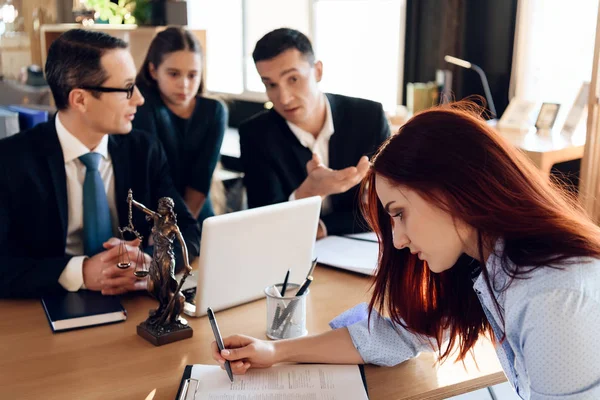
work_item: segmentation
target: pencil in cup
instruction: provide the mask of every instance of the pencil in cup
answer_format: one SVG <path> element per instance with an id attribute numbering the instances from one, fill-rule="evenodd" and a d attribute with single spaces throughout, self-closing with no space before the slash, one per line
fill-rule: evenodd
<path id="1" fill-rule="evenodd" d="M 272 286 L 265 288 L 265 293 L 267 297 L 267 310 L 266 333 L 269 338 L 274 339 L 280 339 L 284 338 L 284 328 L 287 322 L 286 337 L 295 337 L 307 335 L 306 324 L 306 298 L 308 291 L 301 296 L 297 297 L 294 295 L 301 285 L 289 283 L 287 293 L 292 294 L 284 297 L 273 296 Z M 281 289 L 281 284 L 276 284 L 277 289 Z"/>

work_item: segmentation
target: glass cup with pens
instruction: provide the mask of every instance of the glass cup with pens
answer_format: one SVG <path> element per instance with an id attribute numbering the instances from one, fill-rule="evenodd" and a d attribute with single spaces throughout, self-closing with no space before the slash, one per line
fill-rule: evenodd
<path id="1" fill-rule="evenodd" d="M 306 322 L 306 300 L 310 291 L 309 287 L 313 280 L 312 272 L 316 263 L 315 259 L 308 275 L 302 285 L 288 282 L 290 271 L 288 270 L 283 283 L 269 286 L 265 288 L 265 292 L 267 299 L 267 320 L 266 333 L 268 337 L 275 340 L 299 337 L 307 335 Z"/>

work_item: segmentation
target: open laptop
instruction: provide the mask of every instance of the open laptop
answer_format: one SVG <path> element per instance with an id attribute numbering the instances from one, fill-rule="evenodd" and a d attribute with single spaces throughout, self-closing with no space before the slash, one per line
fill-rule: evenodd
<path id="1" fill-rule="evenodd" d="M 203 223 L 199 263 L 199 269 L 187 278 L 182 288 L 186 297 L 184 313 L 191 316 L 204 316 L 209 305 L 215 312 L 261 298 L 265 296 L 264 291 L 266 287 L 283 281 L 287 270 L 291 268 L 289 282 L 301 284 L 310 268 L 321 207 L 321 197 L 312 197 L 303 199 L 211 217 L 206 219 Z M 195 295 L 190 296 L 191 289 L 196 286 Z"/>

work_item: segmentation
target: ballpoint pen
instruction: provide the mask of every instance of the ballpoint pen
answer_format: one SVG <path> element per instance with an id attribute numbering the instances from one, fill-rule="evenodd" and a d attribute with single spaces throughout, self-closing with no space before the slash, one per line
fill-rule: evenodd
<path id="1" fill-rule="evenodd" d="M 224 346 L 222 338 L 219 330 L 218 325 L 213 312 L 211 308 L 207 307 L 207 312 L 210 324 L 214 334 L 215 340 L 220 351 L 224 350 Z M 233 382 L 233 374 L 231 368 L 230 362 L 226 359 L 224 366 L 225 369 L 231 382 Z"/>
<path id="2" fill-rule="evenodd" d="M 307 277 L 310 276 L 312 276 L 315 268 L 317 264 L 317 259 L 319 258 L 314 258 L 316 259 L 312 260 L 311 267 L 308 272 Z"/>
<path id="3" fill-rule="evenodd" d="M 312 283 L 313 279 L 312 275 L 308 275 L 305 281 L 299 289 L 295 296 L 298 297 L 302 296 L 308 288 L 308 286 Z"/>

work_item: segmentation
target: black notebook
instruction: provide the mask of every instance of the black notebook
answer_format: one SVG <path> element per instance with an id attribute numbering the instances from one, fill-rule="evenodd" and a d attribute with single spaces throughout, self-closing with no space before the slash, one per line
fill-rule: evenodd
<path id="1" fill-rule="evenodd" d="M 105 324 L 125 321 L 127 316 L 126 311 L 120 303 L 118 297 L 114 296 L 105 296 L 98 292 L 85 290 L 81 290 L 77 292 L 65 292 L 44 296 L 41 300 L 47 317 L 51 327 L 54 332 Z"/>

